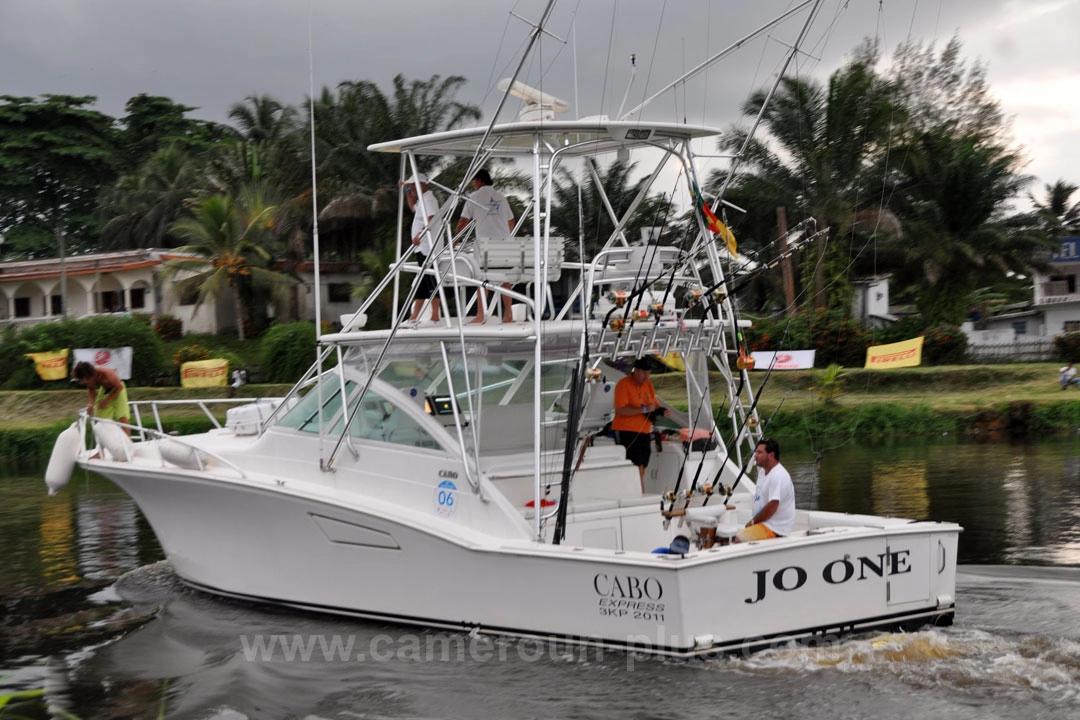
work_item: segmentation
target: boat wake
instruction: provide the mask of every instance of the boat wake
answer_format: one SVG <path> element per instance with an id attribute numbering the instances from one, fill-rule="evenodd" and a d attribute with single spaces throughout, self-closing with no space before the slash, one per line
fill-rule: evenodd
<path id="1" fill-rule="evenodd" d="M 919 689 L 943 688 L 980 695 L 1009 696 L 1018 699 L 1036 692 L 1043 702 L 1064 705 L 1080 704 L 1080 643 L 1075 639 L 1040 635 L 1008 634 L 968 628 L 946 628 L 907 633 L 879 634 L 849 638 L 826 647 L 788 647 L 763 651 L 748 657 L 732 659 L 728 668 L 751 673 L 812 673 L 835 672 L 850 674 L 866 673 L 891 675 L 908 686 Z"/>

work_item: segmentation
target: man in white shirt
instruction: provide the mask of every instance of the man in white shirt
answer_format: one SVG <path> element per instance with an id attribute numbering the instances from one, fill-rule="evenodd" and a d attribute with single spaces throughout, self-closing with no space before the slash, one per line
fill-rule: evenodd
<path id="1" fill-rule="evenodd" d="M 480 169 L 473 178 L 474 192 L 469 195 L 465 202 L 457 229 L 458 234 L 467 226 L 471 219 L 475 222 L 475 236 L 479 238 L 501 238 L 510 236 L 514 228 L 514 220 L 513 213 L 506 198 L 492 188 L 492 179 L 487 169 Z M 512 322 L 512 300 L 509 296 L 503 295 L 503 322 Z M 485 295 L 482 289 L 477 314 L 472 323 L 483 323 L 485 318 Z M 510 283 L 504 283 L 502 288 L 511 289 Z"/>
<path id="2" fill-rule="evenodd" d="M 1080 379 L 1077 378 L 1077 370 L 1071 362 L 1059 370 L 1061 389 L 1066 390 L 1070 384 L 1074 384 L 1080 386 Z"/>
<path id="3" fill-rule="evenodd" d="M 787 536 L 792 532 L 795 520 L 795 501 L 793 484 L 790 474 L 780 463 L 780 447 L 774 439 L 762 439 L 757 445 L 755 451 L 755 463 L 763 472 L 759 473 L 753 504 L 753 517 L 737 535 L 733 542 L 743 542 Z"/>
<path id="4" fill-rule="evenodd" d="M 419 174 L 409 178 L 404 184 L 405 197 L 414 216 L 411 228 L 411 237 L 413 245 L 417 246 L 417 261 L 422 267 L 428 256 L 439 253 L 442 248 L 442 240 L 440 236 L 439 202 L 433 192 L 428 189 L 428 180 L 425 174 Z M 416 321 L 426 300 L 430 299 L 432 310 L 431 320 L 437 322 L 440 318 L 440 299 L 437 292 L 437 283 L 434 275 L 424 274 L 420 279 L 414 301 L 414 309 L 408 321 Z"/>

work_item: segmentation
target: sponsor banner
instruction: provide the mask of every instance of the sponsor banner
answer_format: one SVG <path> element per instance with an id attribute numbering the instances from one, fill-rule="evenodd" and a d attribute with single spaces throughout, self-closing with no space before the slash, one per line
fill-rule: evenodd
<path id="1" fill-rule="evenodd" d="M 130 380 L 131 376 L 133 350 L 131 346 L 119 348 L 78 348 L 74 350 L 73 365 L 85 361 L 96 367 L 106 367 L 114 370 L 122 380 Z"/>
<path id="2" fill-rule="evenodd" d="M 65 348 L 60 350 L 34 353 L 25 354 L 35 362 L 35 371 L 42 380 L 49 381 L 66 379 L 68 375 L 68 363 L 69 349 Z"/>
<path id="3" fill-rule="evenodd" d="M 180 373 L 182 387 L 201 387 L 226 386 L 228 373 L 228 359 L 211 359 L 182 363 Z"/>
<path id="4" fill-rule="evenodd" d="M 665 355 L 657 356 L 657 359 L 666 366 L 671 369 L 680 372 L 686 372 L 686 367 L 683 358 L 679 352 L 672 352 Z"/>
<path id="5" fill-rule="evenodd" d="M 921 365 L 921 355 L 924 337 L 920 336 L 909 340 L 885 345 L 867 347 L 865 369 L 889 369 L 907 367 L 913 367 Z"/>
<path id="6" fill-rule="evenodd" d="M 781 351 L 776 352 L 768 351 L 755 351 L 751 353 L 755 363 L 754 370 L 786 370 L 813 369 L 816 350 Z"/>

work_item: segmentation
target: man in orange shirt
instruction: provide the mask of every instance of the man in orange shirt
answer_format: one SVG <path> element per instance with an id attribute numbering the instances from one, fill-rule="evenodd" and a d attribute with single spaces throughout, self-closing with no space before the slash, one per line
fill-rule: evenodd
<path id="1" fill-rule="evenodd" d="M 652 420 L 661 415 L 668 416 L 670 412 L 661 408 L 650 379 L 651 363 L 647 357 L 635 359 L 631 373 L 616 383 L 614 401 L 615 413 L 612 425 L 617 442 L 626 448 L 626 456 L 639 470 L 642 492 L 644 494 L 644 474 L 651 455 L 651 442 Z"/>

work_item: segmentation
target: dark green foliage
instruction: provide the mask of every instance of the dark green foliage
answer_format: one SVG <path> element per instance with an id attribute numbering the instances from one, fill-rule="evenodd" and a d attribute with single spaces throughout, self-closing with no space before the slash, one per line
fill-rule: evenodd
<path id="1" fill-rule="evenodd" d="M 96 101 L 94 96 L 43 95 L 41 99 L 0 95 L 0 199 L 0 229 L 6 236 L 5 251 L 27 258 L 48 257 L 57 255 L 56 234 L 65 233 L 68 252 L 94 248 L 93 217 L 98 194 L 115 179 L 115 153 L 112 118 L 88 107 Z"/>
<path id="2" fill-rule="evenodd" d="M 1028 418 L 1028 432 L 1033 433 L 1046 433 L 1065 431 L 1075 432 L 1080 426 L 1080 403 L 1072 400 L 1045 404 L 1040 404 L 1033 407 Z"/>
<path id="3" fill-rule="evenodd" d="M 925 324 L 919 314 L 903 317 L 899 321 L 868 331 L 868 345 L 876 345 L 889 344 L 911 339 L 924 334 Z"/>
<path id="4" fill-rule="evenodd" d="M 856 408 L 846 408 L 836 405 L 828 406 L 822 405 L 820 410 L 810 414 L 778 412 L 766 430 L 769 435 L 783 437 L 807 437 L 813 440 L 825 437 L 857 437 L 861 439 L 891 436 L 937 434 L 957 432 L 970 425 L 970 420 L 961 415 L 944 413 L 925 405 L 908 408 L 889 403 L 877 403 Z"/>
<path id="5" fill-rule="evenodd" d="M 1080 332 L 1074 332 L 1055 336 L 1054 341 L 1054 345 L 1058 355 L 1066 362 L 1080 363 Z"/>
<path id="6" fill-rule="evenodd" d="M 2 385 L 3 389 L 21 389 L 70 388 L 69 384 L 41 381 L 34 372 L 31 361 L 22 357 L 25 353 L 55 350 L 65 348 L 116 348 L 128 346 L 133 347 L 133 359 L 131 385 L 150 385 L 164 368 L 164 358 L 160 340 L 146 324 L 134 318 L 103 316 L 80 320 L 72 320 L 41 324 L 22 329 L 17 335 L 14 342 L 5 342 L 0 348 L 0 368 L 9 366 L 17 368 Z"/>
<path id="7" fill-rule="evenodd" d="M 744 334 L 752 350 L 787 350 L 816 349 L 815 366 L 823 368 L 835 363 L 847 367 L 862 367 L 865 361 L 865 350 L 868 343 L 867 332 L 858 320 L 841 311 L 806 309 L 790 317 L 754 319 L 754 326 Z"/>
<path id="8" fill-rule="evenodd" d="M 126 172 L 131 172 L 145 163 L 150 156 L 166 146 L 172 146 L 188 152 L 196 152 L 204 150 L 234 134 L 231 127 L 185 117 L 188 112 L 198 109 L 173 102 L 170 98 L 142 93 L 129 99 L 125 105 L 126 115 L 121 120 L 122 129 L 119 134 L 118 143 L 120 147 L 122 168 Z"/>
<path id="9" fill-rule="evenodd" d="M 177 340 L 181 338 L 183 334 L 183 328 L 181 320 L 171 315 L 164 314 L 158 316 L 154 325 L 154 331 L 160 339 L 164 341 Z"/>
<path id="10" fill-rule="evenodd" d="M 594 176 L 586 170 L 577 181 L 567 170 L 560 174 L 556 181 L 552 213 L 552 232 L 568 239 L 567 258 L 578 259 L 583 249 L 585 257 L 593 256 L 606 243 L 614 230 L 614 224 L 601 198 Z M 634 165 L 616 161 L 606 168 L 601 168 L 595 159 L 589 159 L 616 214 L 621 217 L 646 182 L 647 178 L 633 179 Z M 643 227 L 665 226 L 670 219 L 671 204 L 664 195 L 654 193 L 645 198 L 623 231 L 633 244 L 637 242 Z M 663 245 L 683 238 L 661 238 Z M 579 209 L 578 181 L 581 186 Z"/>
<path id="11" fill-rule="evenodd" d="M 58 435 L 70 425 L 70 421 L 66 421 L 50 427 L 40 428 L 13 428 L 0 430 L 0 458 L 44 458 L 49 456 Z"/>
<path id="12" fill-rule="evenodd" d="M 261 365 L 260 382 L 281 383 L 290 383 L 298 381 L 315 360 L 316 338 L 314 324 L 309 322 L 297 322 L 289 324 L 273 326 L 262 339 Z"/>
<path id="13" fill-rule="evenodd" d="M 188 362 L 205 360 L 210 359 L 216 356 L 211 348 L 197 343 L 193 343 L 181 347 L 172 354 L 172 364 L 178 366 Z"/>
<path id="14" fill-rule="evenodd" d="M 932 365 L 963 364 L 966 360 L 966 354 L 968 343 L 967 336 L 955 325 L 940 325 L 933 328 L 927 329 L 924 334 L 924 343 L 922 356 L 923 364 Z"/>

